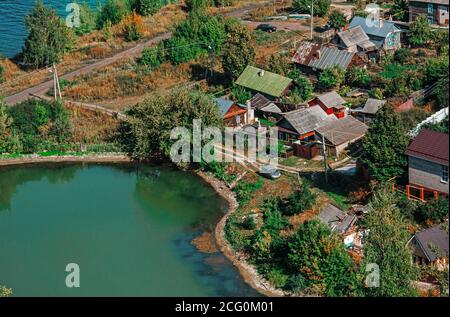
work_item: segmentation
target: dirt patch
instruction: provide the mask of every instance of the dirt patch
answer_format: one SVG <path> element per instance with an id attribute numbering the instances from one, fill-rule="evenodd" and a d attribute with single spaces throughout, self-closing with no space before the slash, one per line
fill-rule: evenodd
<path id="1" fill-rule="evenodd" d="M 219 252 L 218 246 L 217 246 L 214 235 L 212 233 L 208 232 L 204 232 L 203 234 L 193 239 L 191 242 L 198 250 L 204 253 L 215 253 Z"/>

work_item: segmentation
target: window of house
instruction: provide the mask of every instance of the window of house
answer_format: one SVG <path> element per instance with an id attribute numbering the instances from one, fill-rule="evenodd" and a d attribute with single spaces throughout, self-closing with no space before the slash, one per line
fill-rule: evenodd
<path id="1" fill-rule="evenodd" d="M 449 175 L 448 166 L 442 166 L 442 174 L 441 181 L 447 183 L 448 183 L 448 179 Z"/>
<path id="2" fill-rule="evenodd" d="M 428 4 L 428 14 L 433 14 L 433 4 Z"/>

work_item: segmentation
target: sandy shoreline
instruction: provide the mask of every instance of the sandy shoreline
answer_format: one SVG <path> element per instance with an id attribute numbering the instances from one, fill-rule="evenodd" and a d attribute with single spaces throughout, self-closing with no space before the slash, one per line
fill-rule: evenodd
<path id="1" fill-rule="evenodd" d="M 248 263 L 242 254 L 235 252 L 225 237 L 225 225 L 229 217 L 239 206 L 234 194 L 224 183 L 220 181 L 210 174 L 200 171 L 195 173 L 202 178 L 207 183 L 223 198 L 227 201 L 229 207 L 227 212 L 217 224 L 215 230 L 215 236 L 216 242 L 220 250 L 233 264 L 239 271 L 245 282 L 261 294 L 271 297 L 276 297 L 287 296 L 288 294 L 271 286 L 269 282 L 260 277 L 253 266 Z"/>
<path id="2" fill-rule="evenodd" d="M 0 159 L 0 166 L 8 166 L 29 164 L 46 163 L 68 163 L 72 162 L 74 163 L 78 162 L 93 163 L 123 163 L 132 162 L 132 160 L 127 156 L 123 154 L 101 154 L 97 155 L 89 155 L 77 156 L 73 155 L 55 156 L 39 156 L 33 155 L 15 158 L 8 158 Z"/>

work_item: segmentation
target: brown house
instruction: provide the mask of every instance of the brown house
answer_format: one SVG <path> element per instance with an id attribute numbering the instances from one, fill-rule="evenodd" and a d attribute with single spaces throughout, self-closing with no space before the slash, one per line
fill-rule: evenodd
<path id="1" fill-rule="evenodd" d="M 414 0 L 409 2 L 409 21 L 411 22 L 415 21 L 418 17 L 422 15 L 426 16 L 431 24 L 442 26 L 449 26 L 449 0 Z"/>
<path id="2" fill-rule="evenodd" d="M 448 266 L 449 244 L 449 236 L 448 231 L 443 228 L 439 225 L 433 227 L 417 233 L 414 235 L 408 243 L 413 249 L 413 261 L 418 265 L 426 265 L 435 266 L 439 269 L 442 269 Z"/>
<path id="3" fill-rule="evenodd" d="M 449 170 L 449 135 L 445 133 L 433 131 L 428 129 L 422 129 L 409 146 L 406 151 L 408 158 L 408 164 L 409 184 L 407 187 L 407 195 L 424 200 L 428 198 L 437 198 L 439 195 L 448 196 L 449 190 Z"/>
<path id="4" fill-rule="evenodd" d="M 247 109 L 248 107 L 233 101 L 221 98 L 216 98 L 215 100 L 221 114 L 223 118 L 224 124 L 225 126 L 234 127 L 240 126 L 245 124 L 249 124 L 253 123 L 253 109 Z"/>
<path id="5" fill-rule="evenodd" d="M 328 68 L 332 68 L 336 66 L 346 70 L 353 65 L 363 65 L 364 63 L 361 57 L 358 56 L 355 52 L 351 52 L 333 47 L 321 46 L 318 44 L 304 41 L 295 54 L 292 60 L 302 72 L 312 77 L 311 79 L 316 80 L 321 71 L 322 71 Z"/>

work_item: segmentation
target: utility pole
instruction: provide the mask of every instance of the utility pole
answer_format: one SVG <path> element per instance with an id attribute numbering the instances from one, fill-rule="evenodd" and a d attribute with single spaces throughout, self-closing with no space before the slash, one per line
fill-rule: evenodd
<path id="1" fill-rule="evenodd" d="M 313 19 L 314 12 L 313 1 L 315 0 L 311 0 L 311 22 L 310 20 L 311 24 L 311 31 L 310 38 L 312 42 L 313 39 L 313 30 L 314 26 Z"/>
<path id="2" fill-rule="evenodd" d="M 63 99 L 62 98 L 61 92 L 60 85 L 57 71 L 55 63 L 52 67 L 53 77 L 53 81 L 54 95 L 54 99 L 57 100 L 59 96 L 59 99 Z"/>
<path id="3" fill-rule="evenodd" d="M 328 175 L 327 158 L 327 154 L 326 149 L 325 138 L 322 134 L 322 146 L 324 161 L 325 180 L 326 184 L 328 184 Z"/>

